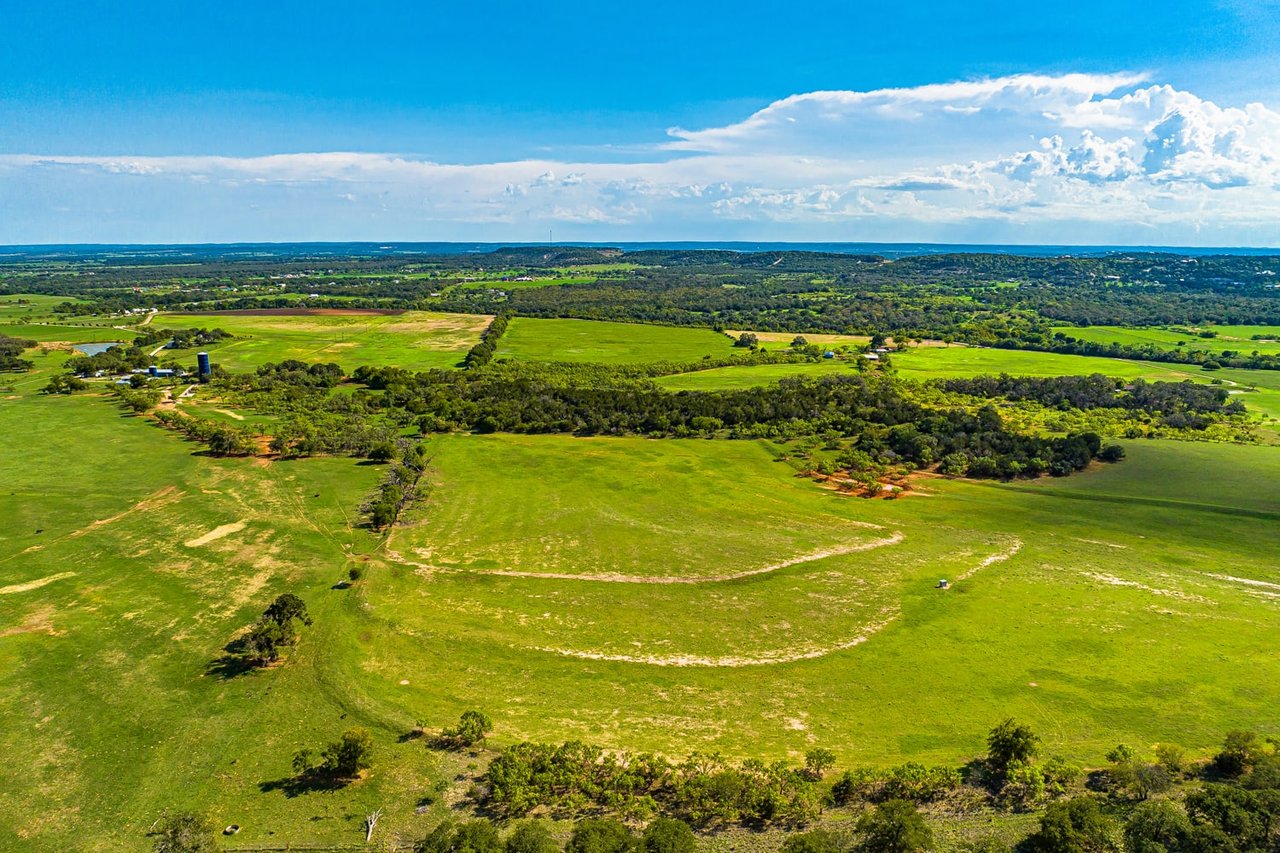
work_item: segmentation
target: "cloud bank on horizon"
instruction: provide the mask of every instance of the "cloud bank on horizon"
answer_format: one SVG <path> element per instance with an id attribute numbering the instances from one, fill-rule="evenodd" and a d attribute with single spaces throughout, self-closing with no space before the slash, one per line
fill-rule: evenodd
<path id="1" fill-rule="evenodd" d="M 187 156 L 172 157 L 0 155 L 0 242 L 177 242 L 257 240 L 539 240 L 553 227 L 558 240 L 864 240 L 1222 245 L 1280 245 L 1280 113 L 1260 103 L 1221 105 L 1138 73 L 1011 76 L 869 91 L 814 91 L 779 100 L 735 123 L 696 130 L 675 128 L 624 163 L 609 154 L 456 165 L 382 153 L 289 153 L 255 157 Z"/>

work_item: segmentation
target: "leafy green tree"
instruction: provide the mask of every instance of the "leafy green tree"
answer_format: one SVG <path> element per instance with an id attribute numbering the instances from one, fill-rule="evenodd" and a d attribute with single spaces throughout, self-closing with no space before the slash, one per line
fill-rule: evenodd
<path id="1" fill-rule="evenodd" d="M 277 622 L 262 619 L 254 624 L 240 642 L 243 656 L 262 665 L 273 663 L 279 659 L 283 648 L 295 641 L 292 632 Z"/>
<path id="2" fill-rule="evenodd" d="M 863 838 L 858 849 L 864 853 L 912 853 L 929 849 L 932 844 L 932 833 L 913 803 L 903 800 L 890 800 L 879 805 L 859 820 L 857 827 Z"/>
<path id="3" fill-rule="evenodd" d="M 486 714 L 477 710 L 468 710 L 461 715 L 459 722 L 456 726 L 445 730 L 442 734 L 443 739 L 456 746 L 468 747 L 483 743 L 487 735 L 492 729 L 492 721 Z"/>
<path id="4" fill-rule="evenodd" d="M 583 820 L 576 824 L 566 847 L 566 853 L 632 853 L 636 848 L 636 839 L 627 827 L 619 821 L 611 818 L 593 818 Z"/>
<path id="5" fill-rule="evenodd" d="M 812 780 L 820 780 L 827 771 L 835 765 L 836 755 L 831 751 L 824 748 L 815 748 L 806 752 L 804 772 Z"/>
<path id="6" fill-rule="evenodd" d="M 294 619 L 308 626 L 312 625 L 312 620 L 308 613 L 305 602 L 297 596 L 291 593 L 285 593 L 280 595 L 268 606 L 263 615 L 263 620 L 272 622 L 288 628 Z"/>
<path id="7" fill-rule="evenodd" d="M 355 778 L 361 771 L 370 768 L 373 748 L 373 739 L 369 731 L 360 727 L 354 727 L 344 732 L 340 739 L 325 746 L 321 753 L 320 769 L 327 775 L 339 779 Z"/>
<path id="8" fill-rule="evenodd" d="M 1124 459 L 1126 454 L 1124 448 L 1118 444 L 1111 444 L 1102 447 L 1098 453 L 1098 457 L 1101 461 L 1109 463 L 1115 463 Z"/>
<path id="9" fill-rule="evenodd" d="M 1125 824 L 1124 833 L 1127 850 L 1131 853 L 1172 853 L 1185 849 L 1191 833 L 1191 823 L 1182 808 L 1166 800 L 1143 802 L 1131 812 Z"/>
<path id="10" fill-rule="evenodd" d="M 369 447 L 366 454 L 368 459 L 375 462 L 390 462 L 396 458 L 397 452 L 396 446 L 393 441 L 386 440 L 375 443 Z"/>
<path id="11" fill-rule="evenodd" d="M 218 849 L 216 830 L 208 820 L 202 816 L 191 813 L 180 813 L 164 818 L 154 833 L 156 839 L 152 849 L 156 853 L 211 853 Z"/>
<path id="12" fill-rule="evenodd" d="M 526 821 L 518 824 L 505 842 L 505 853 L 559 853 L 560 848 L 553 838 L 547 826 L 542 821 Z"/>
<path id="13" fill-rule="evenodd" d="M 1214 767 L 1219 773 L 1229 776 L 1238 776 L 1246 771 L 1260 751 L 1261 743 L 1255 731 L 1235 730 L 1228 733 L 1224 740 L 1223 749 L 1214 757 Z"/>
<path id="14" fill-rule="evenodd" d="M 1186 757 L 1184 748 L 1171 744 L 1158 744 L 1155 749 L 1155 755 L 1157 760 L 1173 778 L 1179 776 L 1186 770 Z"/>
<path id="15" fill-rule="evenodd" d="M 641 847 L 645 853 L 694 853 L 696 846 L 696 839 L 690 827 L 682 821 L 670 818 L 657 818 L 643 832 Z"/>
<path id="16" fill-rule="evenodd" d="M 749 348 L 754 348 L 758 347 L 758 338 L 755 334 L 748 332 L 742 332 L 738 337 L 734 343 L 734 347 Z"/>
<path id="17" fill-rule="evenodd" d="M 1050 804 L 1041 817 L 1039 830 L 1027 838 L 1025 845 L 1029 853 L 1109 853 L 1119 850 L 1117 824 L 1103 813 L 1095 799 L 1088 797 L 1076 797 L 1069 800 L 1059 801 Z"/>
<path id="18" fill-rule="evenodd" d="M 808 345 L 807 339 L 803 336 L 797 334 L 790 343 L 790 347 L 795 348 L 800 348 Z"/>
<path id="19" fill-rule="evenodd" d="M 1239 850 L 1262 850 L 1267 848 L 1272 827 L 1280 813 L 1280 794 L 1268 791 L 1259 792 L 1221 784 L 1210 784 L 1189 794 L 1186 799 L 1186 809 L 1193 825 L 1213 827 L 1227 836 Z"/>
<path id="20" fill-rule="evenodd" d="M 451 821 L 445 820 L 432 829 L 429 833 L 414 845 L 414 853 L 452 853 L 452 847 L 456 829 L 456 825 Z"/>
<path id="21" fill-rule="evenodd" d="M 1253 790 L 1280 790 L 1280 754 L 1273 753 L 1257 757 L 1253 762 L 1251 769 L 1240 781 L 1242 787 Z"/>
<path id="22" fill-rule="evenodd" d="M 1040 740 L 1029 726 L 1021 725 L 1011 718 L 1006 720 L 991 730 L 988 737 L 988 748 L 987 765 L 997 778 L 1003 781 L 1007 779 L 1009 770 L 1015 763 L 1030 764 L 1035 758 Z"/>
<path id="23" fill-rule="evenodd" d="M 492 823 L 486 820 L 474 820 L 463 823 L 456 828 L 451 841 L 450 853 L 504 853 L 504 845 L 497 830 Z"/>

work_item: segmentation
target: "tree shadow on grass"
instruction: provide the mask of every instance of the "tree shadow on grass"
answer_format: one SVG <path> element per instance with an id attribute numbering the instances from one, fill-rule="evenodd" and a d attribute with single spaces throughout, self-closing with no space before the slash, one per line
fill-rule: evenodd
<path id="1" fill-rule="evenodd" d="M 265 793 L 280 791 L 288 798 L 293 798 L 304 794 L 322 792 L 334 792 L 343 788 L 353 780 L 334 777 L 316 770 L 311 770 L 294 776 L 261 782 L 258 788 Z"/>
<path id="2" fill-rule="evenodd" d="M 262 668 L 262 662 L 246 654 L 246 647 L 245 638 L 241 637 L 231 641 L 224 646 L 224 654 L 212 661 L 206 666 L 205 674 L 228 680 L 241 676 Z"/>

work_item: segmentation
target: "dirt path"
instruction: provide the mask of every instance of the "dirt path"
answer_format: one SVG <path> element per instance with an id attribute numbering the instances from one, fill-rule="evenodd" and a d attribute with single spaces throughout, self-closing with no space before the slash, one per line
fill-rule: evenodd
<path id="1" fill-rule="evenodd" d="M 967 570 L 956 577 L 957 582 L 966 580 L 988 566 L 1007 560 L 1019 552 L 1023 544 L 1021 540 L 1015 538 L 1006 550 L 987 557 L 973 567 Z"/>
<path id="2" fill-rule="evenodd" d="M 629 655 L 540 647 L 535 650 L 579 659 L 640 664 L 667 667 L 735 668 L 739 667 L 783 664 L 819 658 L 860 645 L 882 630 L 898 617 L 899 613 L 896 607 L 886 607 L 880 611 L 879 620 L 867 626 L 857 635 L 851 639 L 827 646 L 806 646 L 752 656 L 645 655 Z"/>
<path id="3" fill-rule="evenodd" d="M 34 590 L 59 580 L 75 576 L 77 572 L 66 571 L 28 582 L 24 583 L 0 587 L 0 595 L 13 594 Z"/>
<path id="4" fill-rule="evenodd" d="M 468 574 L 522 578 L 612 583 L 671 585 L 676 584 L 701 584 L 727 582 L 770 573 L 806 563 L 898 544 L 905 539 L 904 534 L 896 531 L 889 536 L 881 539 L 840 546 L 804 554 L 762 567 L 733 573 L 700 577 L 670 576 L 641 576 L 616 573 L 586 574 L 506 570 L 476 570 L 448 568 L 411 561 L 392 551 L 387 552 L 389 558 L 432 572 Z"/>

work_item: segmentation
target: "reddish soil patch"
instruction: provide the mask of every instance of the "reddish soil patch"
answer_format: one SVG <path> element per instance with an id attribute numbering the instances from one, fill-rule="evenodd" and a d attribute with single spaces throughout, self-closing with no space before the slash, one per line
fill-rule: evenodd
<path id="1" fill-rule="evenodd" d="M 246 309 L 215 311 L 192 311 L 184 313 L 214 316 L 395 316 L 405 313 L 405 309 L 347 308 L 266 308 L 262 309 Z"/>

